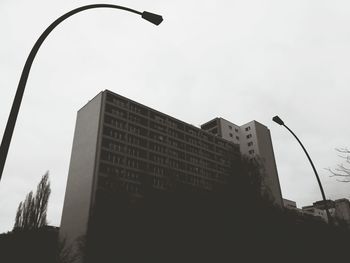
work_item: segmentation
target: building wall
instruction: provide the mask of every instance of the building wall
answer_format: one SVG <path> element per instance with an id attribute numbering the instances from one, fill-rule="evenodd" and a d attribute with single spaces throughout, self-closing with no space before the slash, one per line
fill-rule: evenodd
<path id="1" fill-rule="evenodd" d="M 239 145 L 243 138 L 242 137 L 241 130 L 239 126 L 232 123 L 222 118 L 218 118 L 218 121 L 220 136 L 221 137 L 226 140 L 230 141 L 238 145 Z"/>
<path id="2" fill-rule="evenodd" d="M 262 159 L 265 169 L 266 173 L 266 177 L 264 179 L 266 185 L 271 191 L 276 203 L 282 206 L 282 195 L 278 175 L 274 154 L 271 137 L 269 129 L 265 126 L 255 121 L 251 122 L 255 127 L 256 135 L 255 133 L 256 138 L 255 140 L 257 144 L 256 150 L 259 155 Z"/>
<path id="3" fill-rule="evenodd" d="M 191 125 L 109 91 L 105 91 L 106 97 L 102 138 L 100 166 L 99 173 L 99 185 L 102 189 L 120 181 L 128 192 L 139 194 L 140 178 L 146 173 L 152 175 L 155 188 L 164 189 L 169 188 L 166 177 L 170 172 L 179 182 L 209 190 L 215 184 L 224 182 L 226 176 L 231 173 L 230 166 L 227 159 L 227 153 L 236 158 L 240 157 L 239 146 Z M 116 175 L 119 180 L 112 180 L 110 174 Z"/>
<path id="4" fill-rule="evenodd" d="M 341 199 L 335 200 L 335 216 L 337 219 L 342 221 L 345 222 L 350 225 L 350 203 L 348 199 L 342 198 L 344 199 Z"/>
<path id="5" fill-rule="evenodd" d="M 95 209 L 95 201 L 97 193 L 121 185 L 126 191 L 135 196 L 142 197 L 140 190 L 142 176 L 151 175 L 154 187 L 160 190 L 166 190 L 170 187 L 168 178 L 171 174 L 181 184 L 210 191 L 218 184 L 224 184 L 228 176 L 232 176 L 232 168 L 228 158 L 240 158 L 239 146 L 212 134 L 114 93 L 106 90 L 98 95 L 78 111 L 64 204 L 61 223 L 60 238 L 67 238 L 68 245 L 80 237 L 87 234 L 89 221 Z"/>
<path id="6" fill-rule="evenodd" d="M 316 217 L 317 217 L 326 222 L 328 222 L 328 218 L 325 210 L 320 209 L 311 205 L 312 206 L 306 206 L 302 207 L 302 211 L 301 209 L 302 214 L 310 215 Z"/>
<path id="7" fill-rule="evenodd" d="M 86 234 L 90 212 L 91 203 L 93 195 L 93 188 L 96 159 L 98 151 L 98 138 L 100 123 L 100 115 L 102 104 L 102 93 L 100 93 L 81 109 L 78 111 L 74 136 L 68 177 L 64 203 L 62 214 L 60 231 L 59 235 L 61 240 L 66 238 L 68 244 L 72 244 L 79 237 Z"/>
<path id="8" fill-rule="evenodd" d="M 285 208 L 292 209 L 297 209 L 297 206 L 295 201 L 293 201 L 283 198 L 283 204 Z"/>

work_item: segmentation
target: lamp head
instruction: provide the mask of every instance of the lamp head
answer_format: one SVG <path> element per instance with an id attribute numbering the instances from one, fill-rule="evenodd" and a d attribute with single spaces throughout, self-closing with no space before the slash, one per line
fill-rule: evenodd
<path id="1" fill-rule="evenodd" d="M 274 116 L 272 119 L 273 121 L 280 125 L 284 125 L 284 123 L 278 116 Z"/>
<path id="2" fill-rule="evenodd" d="M 156 25 L 159 25 L 163 20 L 162 16 L 152 13 L 145 11 L 142 14 L 142 18 Z"/>

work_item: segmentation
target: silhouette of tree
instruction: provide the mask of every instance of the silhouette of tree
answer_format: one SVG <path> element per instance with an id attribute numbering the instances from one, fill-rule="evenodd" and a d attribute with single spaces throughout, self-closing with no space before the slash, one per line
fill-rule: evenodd
<path id="1" fill-rule="evenodd" d="M 17 231 L 12 231 L 2 235 L 0 233 L 0 262 L 22 263 L 25 262 L 46 263 L 50 262 L 54 263 L 57 251 L 58 228 L 50 226 L 45 226 L 38 229 L 25 230 Z"/>
<path id="2" fill-rule="evenodd" d="M 344 182 L 350 182 L 350 150 L 347 148 L 338 148 L 335 150 L 341 154 L 339 156 L 344 159 L 345 159 L 345 164 L 343 163 L 337 165 L 337 168 L 333 169 L 329 168 L 325 169 L 327 170 L 331 173 L 330 177 L 335 177 L 340 178 L 342 179 L 337 179 L 337 181 Z"/>
<path id="3" fill-rule="evenodd" d="M 34 196 L 32 191 L 27 195 L 24 202 L 20 202 L 16 215 L 14 227 L 14 230 L 24 230 L 37 229 L 46 225 L 47 225 L 46 217 L 49 197 L 51 192 L 49 178 L 49 174 L 47 171 L 39 183 L 35 194 Z"/>

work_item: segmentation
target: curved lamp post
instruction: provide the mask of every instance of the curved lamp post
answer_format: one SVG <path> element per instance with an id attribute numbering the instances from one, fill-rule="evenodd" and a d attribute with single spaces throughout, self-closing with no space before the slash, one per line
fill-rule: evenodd
<path id="1" fill-rule="evenodd" d="M 314 172 L 320 189 L 324 203 L 327 216 L 329 224 L 332 224 L 332 218 L 329 211 L 326 198 L 325 195 L 321 182 L 315 167 L 308 153 L 303 145 L 299 139 L 290 128 L 286 126 L 282 120 L 277 116 L 274 116 L 272 120 L 278 124 L 283 126 L 294 136 L 301 146 L 305 153 L 312 167 Z"/>
<path id="2" fill-rule="evenodd" d="M 94 4 L 92 5 L 88 5 L 77 8 L 63 15 L 57 19 L 43 32 L 34 45 L 27 59 L 22 72 L 10 113 L 0 147 L 0 181 L 5 163 L 13 132 L 21 103 L 27 80 L 30 70 L 32 63 L 41 45 L 46 38 L 49 34 L 56 26 L 69 17 L 75 14 L 85 10 L 97 8 L 108 8 L 119 9 L 131 12 L 142 16 L 142 18 L 158 26 L 163 20 L 162 16 L 145 11 L 141 12 L 128 8 L 116 5 L 106 4 Z"/>

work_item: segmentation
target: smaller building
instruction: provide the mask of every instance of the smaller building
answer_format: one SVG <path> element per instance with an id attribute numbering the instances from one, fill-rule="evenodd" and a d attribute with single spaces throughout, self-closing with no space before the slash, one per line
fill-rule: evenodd
<path id="1" fill-rule="evenodd" d="M 321 220 L 325 222 L 328 222 L 328 220 L 327 216 L 326 211 L 318 208 L 312 205 L 308 206 L 306 206 L 302 207 L 301 212 L 304 215 L 308 215 L 316 217 Z"/>
<path id="2" fill-rule="evenodd" d="M 239 145 L 240 153 L 251 159 L 255 159 L 261 162 L 264 175 L 262 179 L 264 195 L 265 194 L 270 197 L 274 204 L 280 207 L 283 206 L 282 196 L 275 159 L 270 131 L 266 126 L 254 120 L 243 125 L 239 126 L 223 118 L 215 118 L 201 125 L 201 129 L 206 131 L 233 143 Z"/>
<path id="3" fill-rule="evenodd" d="M 326 204 L 328 208 L 328 209 L 335 208 L 335 202 L 333 200 L 327 199 L 329 200 L 323 201 L 324 200 L 317 201 L 313 203 L 313 206 L 319 209 L 324 210 L 326 209 Z"/>
<path id="4" fill-rule="evenodd" d="M 312 204 L 314 205 L 304 206 L 301 209 L 297 207 L 296 202 L 294 201 L 283 198 L 283 204 L 284 208 L 297 212 L 300 216 L 309 218 L 311 217 L 328 223 L 328 219 L 326 211 L 326 204 L 331 216 L 335 220 L 333 220 L 336 225 L 348 226 L 350 229 L 350 201 L 345 198 L 334 200 L 326 200 L 326 203 L 323 200 L 317 201 Z"/>
<path id="5" fill-rule="evenodd" d="M 321 217 L 324 218 L 324 221 L 328 222 L 326 211 L 326 207 L 327 207 L 329 211 L 332 218 L 334 218 L 334 223 L 337 225 L 345 225 L 350 226 L 350 201 L 345 198 L 341 198 L 343 199 L 331 200 L 326 200 L 326 203 L 322 200 L 314 202 L 313 205 L 303 207 L 302 210 L 303 213 Z"/>
<path id="6" fill-rule="evenodd" d="M 339 224 L 346 225 L 350 226 L 350 202 L 348 199 L 342 198 L 343 199 L 338 199 L 334 201 L 335 205 L 335 218 L 337 219 L 338 223 Z"/>
<path id="7" fill-rule="evenodd" d="M 297 208 L 296 202 L 294 201 L 283 198 L 283 204 L 284 208 L 290 209 L 292 210 L 296 210 Z"/>

